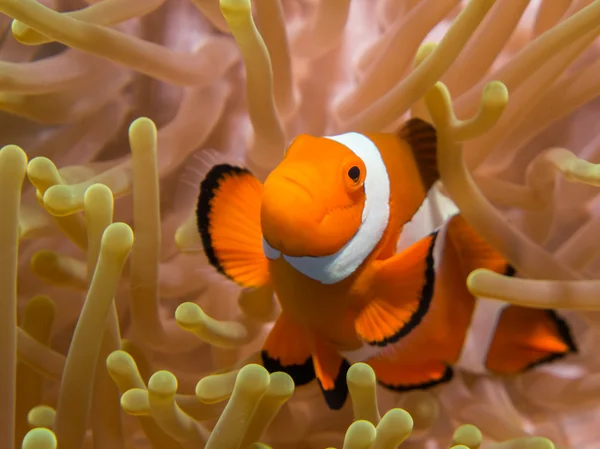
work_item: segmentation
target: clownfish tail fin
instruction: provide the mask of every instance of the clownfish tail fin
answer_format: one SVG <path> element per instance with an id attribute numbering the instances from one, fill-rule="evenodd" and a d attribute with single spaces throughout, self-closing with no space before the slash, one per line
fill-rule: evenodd
<path id="1" fill-rule="evenodd" d="M 262 250 L 262 235 L 260 225 L 260 215 L 262 183 L 245 168 L 224 163 L 216 165 L 209 170 L 201 183 L 196 209 L 197 225 L 206 258 L 216 270 L 243 287 L 260 287 L 269 283 L 268 262 Z"/>
<path id="2" fill-rule="evenodd" d="M 405 122 L 398 133 L 398 137 L 404 141 L 411 147 L 415 161 L 418 167 L 425 191 L 428 191 L 432 186 L 440 177 L 438 169 L 437 156 L 437 132 L 433 125 L 419 118 L 413 118 Z"/>
<path id="3" fill-rule="evenodd" d="M 312 335 L 302 327 L 289 318 L 286 314 L 282 313 L 275 323 L 266 339 L 261 353 L 263 365 L 270 373 L 279 371 L 287 373 L 298 387 L 317 379 L 328 407 L 334 410 L 339 410 L 345 404 L 348 394 L 346 375 L 350 366 L 348 362 L 340 356 L 333 347 Z"/>
<path id="4" fill-rule="evenodd" d="M 557 360 L 578 351 L 568 323 L 553 310 L 537 309 L 509 305 L 501 309 L 485 360 L 485 368 L 494 373 L 504 375 L 513 375 L 537 366 Z M 506 276 L 514 276 L 516 271 L 503 256 L 482 239 L 461 215 L 456 215 L 448 221 L 448 236 L 458 251 L 462 273 L 465 278 L 475 269 L 484 268 Z M 474 319 L 479 316 L 476 311 Z"/>
<path id="5" fill-rule="evenodd" d="M 570 354 L 578 352 L 568 323 L 553 310 L 547 309 L 535 309 L 510 305 L 503 310 L 498 322 L 495 333 L 489 348 L 486 361 L 486 368 L 497 374 L 512 375 L 561 359 Z"/>

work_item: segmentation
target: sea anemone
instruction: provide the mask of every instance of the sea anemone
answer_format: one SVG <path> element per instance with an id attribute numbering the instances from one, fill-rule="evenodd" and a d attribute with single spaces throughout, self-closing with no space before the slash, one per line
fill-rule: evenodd
<path id="1" fill-rule="evenodd" d="M 596 38 L 600 27 L 600 0 L 253 0 L 0 0 L 0 103 L 2 126 L 0 139 L 0 245 L 0 448 L 50 449 L 201 448 L 347 448 L 442 447 L 551 448 L 553 444 L 584 449 L 597 443 L 594 421 L 598 416 L 600 361 L 596 356 L 599 303 L 595 298 L 600 270 L 598 200 L 600 141 L 595 135 L 600 54 Z M 412 225 L 407 239 L 415 239 L 433 229 L 458 208 L 468 221 L 517 268 L 520 278 L 510 279 L 480 270 L 471 274 L 467 285 L 476 294 L 527 306 L 561 308 L 575 323 L 580 353 L 562 363 L 508 379 L 459 373 L 450 384 L 428 391 L 396 394 L 380 389 L 369 366 L 355 363 L 347 374 L 351 400 L 340 412 L 327 411 L 315 384 L 296 389 L 286 373 L 267 373 L 255 356 L 279 309 L 270 289 L 243 291 L 217 278 L 203 256 L 192 212 L 203 171 L 216 160 L 241 159 L 261 179 L 278 163 L 289 140 L 298 133 L 320 135 L 348 131 L 394 131 L 409 115 L 433 122 L 438 129 L 441 182 L 431 191 L 422 221 Z"/>

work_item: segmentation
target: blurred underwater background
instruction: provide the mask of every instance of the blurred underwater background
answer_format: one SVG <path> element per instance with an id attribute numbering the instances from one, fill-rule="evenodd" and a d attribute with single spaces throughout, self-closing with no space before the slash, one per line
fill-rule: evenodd
<path id="1" fill-rule="evenodd" d="M 600 448 L 600 166 L 600 41 L 600 0 L 92 0 L 0 0 L 0 255 L 0 449 L 221 449 L 254 448 L 297 449 L 488 448 L 503 449 Z M 269 373 L 256 363 L 259 350 L 279 311 L 271 289 L 244 291 L 218 277 L 204 256 L 193 213 L 203 170 L 215 160 L 242 159 L 261 180 L 281 161 L 286 144 L 297 134 L 327 135 L 351 131 L 393 131 L 411 116 L 433 122 L 438 129 L 441 182 L 430 193 L 421 218 L 402 237 L 409 242 L 434 229 L 457 210 L 516 267 L 522 277 L 511 279 L 479 271 L 468 279 L 473 292 L 517 304 L 561 309 L 573 324 L 580 353 L 510 379 L 457 372 L 451 383 L 425 391 L 394 393 L 379 387 L 368 365 L 354 364 L 348 375 L 351 400 L 339 411 L 328 410 L 315 383 L 297 389 L 287 374 Z"/>

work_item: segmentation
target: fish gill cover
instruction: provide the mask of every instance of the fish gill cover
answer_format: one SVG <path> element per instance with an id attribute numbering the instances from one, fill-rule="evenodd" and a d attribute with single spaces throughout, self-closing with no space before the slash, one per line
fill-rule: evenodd
<path id="1" fill-rule="evenodd" d="M 600 258 L 598 199 L 600 144 L 598 120 L 600 0 L 263 0 L 71 0 L 0 0 L 0 110 L 0 255 L 0 448 L 38 449 L 215 448 L 379 448 L 526 448 L 597 447 L 600 416 L 598 329 Z M 574 329 L 582 351 L 566 365 L 538 370 L 509 379 L 458 374 L 450 384 L 435 390 L 397 395 L 380 389 L 369 366 L 356 363 L 347 374 L 351 400 L 339 413 L 326 410 L 315 385 L 295 390 L 290 377 L 252 364 L 278 309 L 269 288 L 245 292 L 219 281 L 203 256 L 192 212 L 203 170 L 217 160 L 243 159 L 261 179 L 281 160 L 286 143 L 298 133 L 323 134 L 393 130 L 410 115 L 434 122 L 438 128 L 441 181 L 431 196 L 423 225 L 434 229 L 452 209 L 451 198 L 471 224 L 517 268 L 523 279 L 476 271 L 468 281 L 472 292 L 526 306 L 561 308 L 581 325 Z"/>

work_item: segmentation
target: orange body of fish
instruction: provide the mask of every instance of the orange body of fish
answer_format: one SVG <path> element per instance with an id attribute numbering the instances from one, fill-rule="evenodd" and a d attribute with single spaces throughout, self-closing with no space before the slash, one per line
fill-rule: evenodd
<path id="1" fill-rule="evenodd" d="M 346 373 L 353 361 L 363 361 L 372 367 L 380 384 L 397 391 L 428 388 L 451 380 L 456 365 L 477 372 L 487 371 L 501 375 L 512 375 L 577 351 L 567 323 L 552 310 L 530 309 L 474 298 L 466 289 L 466 277 L 475 268 L 486 268 L 505 274 L 515 273 L 505 260 L 480 238 L 460 215 L 453 216 L 440 228 L 398 253 L 397 244 L 403 228 L 415 215 L 437 177 L 435 128 L 420 119 L 411 119 L 395 134 L 370 134 L 350 133 L 329 137 L 298 136 L 289 145 L 283 160 L 262 183 L 244 168 L 226 164 L 215 165 L 202 180 L 197 209 L 198 227 L 209 262 L 221 273 L 246 289 L 272 285 L 282 310 L 264 344 L 261 358 L 268 371 L 286 371 L 299 386 L 317 379 L 330 409 L 341 409 L 347 397 Z M 477 324 L 481 333 L 471 332 Z"/>

